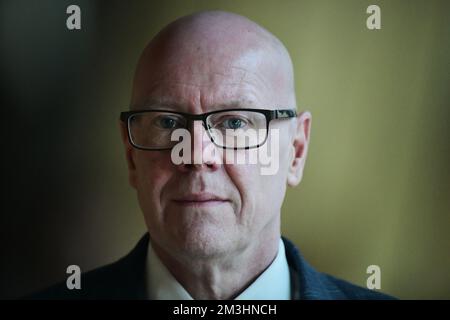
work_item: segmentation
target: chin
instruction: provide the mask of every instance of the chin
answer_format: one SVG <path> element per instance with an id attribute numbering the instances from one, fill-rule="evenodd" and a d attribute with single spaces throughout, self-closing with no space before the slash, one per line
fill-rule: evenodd
<path id="1" fill-rule="evenodd" d="M 210 258 L 219 257 L 232 251 L 235 249 L 236 239 L 237 235 L 228 232 L 222 228 L 204 226 L 200 228 L 192 228 L 187 231 L 185 230 L 182 234 L 178 234 L 177 240 L 174 244 L 181 253 L 187 256 L 197 258 Z"/>

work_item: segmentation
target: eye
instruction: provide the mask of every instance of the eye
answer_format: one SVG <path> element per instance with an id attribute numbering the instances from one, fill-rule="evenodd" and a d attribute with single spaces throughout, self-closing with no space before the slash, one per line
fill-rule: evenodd
<path id="1" fill-rule="evenodd" d="M 221 126 L 226 129 L 230 129 L 235 130 L 244 128 L 246 126 L 247 122 L 243 119 L 236 117 L 232 117 L 234 118 L 229 118 L 222 121 Z"/>
<path id="2" fill-rule="evenodd" d="M 173 116 L 160 116 L 156 119 L 155 123 L 157 126 L 163 129 L 171 129 L 183 127 L 181 121 L 177 118 Z"/>

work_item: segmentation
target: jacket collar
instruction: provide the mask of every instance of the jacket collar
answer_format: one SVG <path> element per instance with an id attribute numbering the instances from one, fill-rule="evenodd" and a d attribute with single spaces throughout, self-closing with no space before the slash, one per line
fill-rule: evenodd
<path id="1" fill-rule="evenodd" d="M 291 277 L 292 299 L 332 299 L 332 297 L 327 289 L 327 280 L 322 274 L 318 272 L 307 263 L 296 246 L 286 238 L 282 237 L 285 247 L 286 257 L 290 270 Z M 117 267 L 122 270 L 124 280 L 121 289 L 129 293 L 130 298 L 135 299 L 146 299 L 145 276 L 145 264 L 149 242 L 149 235 L 147 232 L 140 240 L 133 250 L 126 256 L 117 262 Z"/>

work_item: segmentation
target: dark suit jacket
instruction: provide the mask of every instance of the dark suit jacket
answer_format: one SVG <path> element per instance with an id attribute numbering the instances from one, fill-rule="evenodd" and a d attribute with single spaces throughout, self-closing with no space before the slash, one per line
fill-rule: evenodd
<path id="1" fill-rule="evenodd" d="M 146 234 L 129 254 L 116 262 L 86 273 L 81 276 L 81 290 L 68 290 L 65 282 L 31 296 L 27 299 L 145 299 L 145 264 L 150 235 Z M 359 287 L 329 275 L 321 273 L 312 268 L 304 259 L 295 245 L 283 237 L 287 259 L 291 273 L 292 299 L 393 299 L 389 296 L 372 290 Z"/>

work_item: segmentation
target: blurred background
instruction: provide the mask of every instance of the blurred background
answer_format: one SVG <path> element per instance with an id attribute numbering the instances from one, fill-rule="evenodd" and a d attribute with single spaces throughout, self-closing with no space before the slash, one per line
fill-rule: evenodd
<path id="1" fill-rule="evenodd" d="M 449 1 L 310 0 L 282 1 L 118 1 L 12 0 L 0 2 L 0 73 L 2 125 L 2 208 L 0 216 L 0 298 L 16 298 L 65 279 L 67 265 L 77 264 L 85 271 L 116 260 L 128 252 L 146 230 L 133 190 L 128 186 L 126 165 L 118 128 L 118 113 L 128 108 L 134 69 L 142 49 L 158 30 L 174 19 L 199 10 L 214 9 L 228 10 L 248 17 L 265 27 L 282 40 L 290 52 L 295 66 L 298 106 L 313 113 L 310 151 L 303 181 L 299 187 L 288 191 L 282 214 L 283 233 L 298 245 L 307 259 L 319 270 L 366 287 L 368 265 L 378 265 L 381 269 L 381 290 L 403 299 L 450 299 L 450 98 L 449 94 L 450 44 Z M 66 9 L 71 3 L 81 7 L 81 31 L 69 31 L 66 27 Z M 371 3 L 381 7 L 381 30 L 368 30 L 366 9 Z"/>

